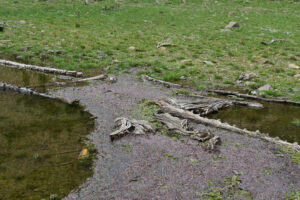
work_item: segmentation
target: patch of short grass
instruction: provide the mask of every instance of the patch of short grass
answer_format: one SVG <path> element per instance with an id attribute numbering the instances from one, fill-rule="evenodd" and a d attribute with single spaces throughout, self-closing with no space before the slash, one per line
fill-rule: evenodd
<path id="1" fill-rule="evenodd" d="M 203 87 L 215 88 L 219 85 L 226 84 L 237 86 L 236 79 L 243 72 L 255 72 L 258 76 L 254 82 L 243 86 L 247 89 L 252 90 L 257 88 L 264 83 L 268 83 L 276 88 L 279 93 L 299 101 L 299 95 L 294 97 L 300 89 L 300 82 L 294 77 L 296 70 L 287 68 L 289 63 L 299 64 L 300 58 L 300 45 L 294 45 L 300 43 L 300 29 L 295 28 L 299 23 L 299 14 L 300 6 L 299 2 L 286 0 L 278 1 L 263 0 L 257 1 L 225 0 L 216 2 L 208 0 L 190 0 L 184 5 L 181 1 L 161 0 L 145 0 L 137 1 L 125 0 L 119 1 L 113 0 L 91 1 L 88 5 L 84 5 L 82 0 L 61 0 L 45 1 L 19 0 L 15 1 L 7 0 L 0 0 L 0 4 L 4 9 L 0 10 L 0 20 L 7 23 L 4 32 L 0 32 L 0 58 L 16 60 L 19 55 L 19 62 L 26 62 L 39 65 L 82 71 L 87 75 L 93 75 L 101 72 L 108 67 L 110 73 L 126 72 L 132 67 L 143 67 L 143 73 L 153 74 L 157 78 L 174 82 L 178 81 L 182 75 L 197 83 L 201 83 Z M 231 21 L 237 21 L 241 28 L 233 29 L 229 32 L 220 31 Z M 273 39 L 286 39 L 282 42 L 277 42 L 270 45 L 262 45 L 261 41 L 269 42 Z M 157 42 L 168 42 L 175 45 L 162 48 L 157 48 Z M 202 61 L 212 61 L 215 65 L 206 65 Z M 288 91 L 291 86 L 294 91 Z"/>

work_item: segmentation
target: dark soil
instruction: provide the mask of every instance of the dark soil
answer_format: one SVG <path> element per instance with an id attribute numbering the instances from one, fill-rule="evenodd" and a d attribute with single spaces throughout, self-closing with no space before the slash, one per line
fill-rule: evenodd
<path id="1" fill-rule="evenodd" d="M 248 197 L 255 199 L 283 199 L 300 187 L 300 171 L 297 165 L 289 158 L 282 153 L 278 154 L 280 147 L 260 140 L 225 131 L 212 128 L 214 134 L 221 137 L 222 143 L 216 152 L 209 152 L 196 142 L 188 139 L 181 141 L 176 141 L 169 137 L 160 135 L 140 136 L 127 136 L 113 143 L 110 142 L 109 134 L 113 131 L 114 119 L 118 117 L 137 118 L 137 113 L 131 112 L 137 108 L 137 102 L 143 99 L 156 100 L 172 95 L 169 89 L 155 87 L 149 83 L 143 83 L 134 76 L 130 75 L 123 75 L 118 78 L 117 83 L 97 82 L 84 87 L 76 88 L 64 88 L 53 92 L 54 94 L 67 99 L 71 101 L 77 99 L 96 117 L 98 125 L 96 129 L 89 137 L 97 149 L 99 154 L 95 164 L 94 175 L 90 178 L 77 190 L 70 193 L 65 199 L 97 200 L 104 199 L 135 199 L 139 200 L 158 199 L 172 200 L 179 199 L 205 199 L 203 195 L 217 187 L 222 188 L 227 186 L 226 178 L 230 179 L 236 174 L 240 179 L 239 191 L 245 191 Z M 245 199 L 246 197 L 241 195 L 234 198 L 229 194 L 222 193 L 222 199 Z M 210 128 L 202 125 L 195 125 L 198 129 Z M 210 198 L 217 199 L 217 197 Z"/>

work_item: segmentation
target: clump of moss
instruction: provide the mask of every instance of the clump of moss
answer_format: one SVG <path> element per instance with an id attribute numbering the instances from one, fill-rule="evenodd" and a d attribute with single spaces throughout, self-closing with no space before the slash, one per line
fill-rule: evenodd
<path id="1" fill-rule="evenodd" d="M 300 119 L 296 118 L 298 119 L 294 119 L 291 123 L 296 126 L 299 126 L 300 128 Z"/>

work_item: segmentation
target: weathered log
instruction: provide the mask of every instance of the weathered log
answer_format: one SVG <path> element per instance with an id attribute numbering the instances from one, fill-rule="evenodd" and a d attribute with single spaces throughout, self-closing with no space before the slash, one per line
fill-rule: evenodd
<path id="1" fill-rule="evenodd" d="M 102 80 L 106 79 L 107 76 L 105 74 L 101 74 L 101 75 L 96 76 L 82 79 L 69 81 L 65 82 L 57 82 L 41 85 L 34 86 L 30 86 L 30 88 L 49 87 L 52 86 L 64 86 L 73 84 L 78 83 L 86 82 L 96 80 Z"/>
<path id="2" fill-rule="evenodd" d="M 202 98 L 195 101 L 187 100 L 178 100 L 169 98 L 165 100 L 167 101 L 167 102 L 175 106 L 185 110 L 191 111 L 196 114 L 200 114 L 202 116 L 207 115 L 211 113 L 216 112 L 222 109 L 227 108 L 232 106 L 233 104 L 232 102 L 227 100 L 214 98 L 210 98 L 206 97 L 207 98 Z"/>
<path id="3" fill-rule="evenodd" d="M 196 91 L 206 93 L 213 93 L 221 95 L 229 96 L 230 95 L 246 99 L 249 99 L 258 101 L 276 103 L 283 104 L 287 104 L 296 106 L 300 106 L 300 102 L 291 101 L 287 100 L 270 99 L 262 98 L 257 96 L 245 94 L 237 93 L 239 92 L 220 90 L 212 90 L 214 89 L 201 90 L 199 89 L 186 87 L 181 85 L 168 82 L 152 78 L 152 77 L 146 75 L 142 75 L 142 80 L 145 81 L 149 81 L 162 85 L 166 87 L 175 88 L 180 88 L 187 89 L 191 91 Z"/>
<path id="4" fill-rule="evenodd" d="M 164 113 L 160 114 L 155 114 L 154 117 L 159 121 L 166 125 L 170 130 L 175 132 L 181 135 L 186 136 L 187 136 L 200 142 L 203 142 L 208 140 L 214 137 L 214 135 L 208 130 L 204 132 L 197 131 L 197 132 L 192 130 L 194 129 L 189 125 L 188 120 L 184 119 L 183 120 L 173 116 L 168 113 Z"/>
<path id="5" fill-rule="evenodd" d="M 24 94 L 39 96 L 51 99 L 55 99 L 57 98 L 50 95 L 44 93 L 40 93 L 32 90 L 28 88 L 15 86 L 13 85 L 2 83 L 0 81 L 0 90 L 4 90 L 4 91 L 6 90 L 13 91 Z"/>
<path id="6" fill-rule="evenodd" d="M 145 134 L 149 134 L 154 133 L 156 129 L 153 125 L 148 122 L 144 120 L 134 120 L 136 119 L 130 120 L 126 118 L 117 118 L 115 121 L 116 125 L 115 124 L 115 128 L 118 129 L 110 134 L 111 141 L 113 141 L 128 134 L 141 135 Z"/>
<path id="7" fill-rule="evenodd" d="M 210 90 L 205 90 L 206 92 L 215 93 L 220 95 L 224 95 L 227 96 L 231 95 L 242 98 L 265 102 L 276 103 L 283 104 L 287 104 L 296 106 L 300 106 L 300 102 L 296 102 L 287 100 L 269 99 L 263 98 L 257 96 L 245 94 L 243 94 L 236 92 L 232 91 L 216 90 L 208 89 Z"/>
<path id="8" fill-rule="evenodd" d="M 81 72 L 66 70 L 57 69 L 48 67 L 43 67 L 32 65 L 24 64 L 11 61 L 3 60 L 0 59 L 0 66 L 11 67 L 11 68 L 20 69 L 25 69 L 42 72 L 47 73 L 65 75 L 65 76 L 82 77 L 83 75 L 83 73 Z"/>
<path id="9" fill-rule="evenodd" d="M 300 150 L 300 146 L 296 143 L 292 143 L 294 144 L 284 141 L 283 141 L 278 138 L 272 138 L 268 136 L 265 134 L 261 133 L 257 130 L 256 132 L 245 130 L 247 129 L 241 129 L 237 127 L 233 126 L 230 125 L 226 123 L 222 123 L 221 121 L 212 119 L 205 118 L 195 114 L 189 111 L 181 109 L 177 107 L 170 104 L 163 100 L 160 100 L 156 102 L 160 107 L 162 112 L 169 113 L 172 115 L 186 119 L 190 119 L 203 124 L 209 125 L 214 127 L 231 131 L 241 134 L 246 135 L 248 135 L 252 137 L 259 138 L 266 141 L 281 145 L 285 145 L 290 147 L 294 150 L 299 152 Z"/>

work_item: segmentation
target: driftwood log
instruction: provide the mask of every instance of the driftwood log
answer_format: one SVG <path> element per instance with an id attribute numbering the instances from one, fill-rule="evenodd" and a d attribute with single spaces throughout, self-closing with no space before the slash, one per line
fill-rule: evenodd
<path id="1" fill-rule="evenodd" d="M 141 135 L 150 134 L 155 132 L 156 128 L 150 123 L 144 120 L 134 120 L 136 119 L 130 120 L 126 118 L 117 118 L 115 121 L 115 128 L 118 129 L 110 134 L 111 141 L 113 141 L 124 136 L 128 134 Z"/>
<path id="2" fill-rule="evenodd" d="M 2 83 L 0 81 L 0 90 L 6 91 L 4 90 L 12 91 L 24 94 L 39 96 L 51 99 L 55 99 L 57 98 L 50 95 L 44 93 L 40 93 L 32 90 L 28 88 L 15 86 L 13 85 Z"/>
<path id="3" fill-rule="evenodd" d="M 64 86 L 73 84 L 78 83 L 86 82 L 96 80 L 103 80 L 107 78 L 108 77 L 104 74 L 103 74 L 96 76 L 82 79 L 69 81 L 63 82 L 58 82 L 52 83 L 41 85 L 34 86 L 30 86 L 30 88 L 48 87 L 51 86 Z"/>
<path id="4" fill-rule="evenodd" d="M 11 68 L 20 69 L 25 69 L 42 72 L 47 73 L 65 75 L 65 76 L 82 77 L 83 75 L 83 73 L 81 72 L 65 70 L 58 69 L 47 67 L 43 67 L 32 65 L 24 64 L 11 61 L 4 60 L 0 59 L 0 66 L 11 67 Z"/>
<path id="5" fill-rule="evenodd" d="M 212 119 L 205 118 L 186 110 L 184 110 L 175 106 L 170 104 L 164 100 L 160 100 L 156 102 L 159 105 L 162 112 L 172 114 L 170 115 L 176 116 L 181 118 L 193 120 L 200 123 L 212 126 L 218 128 L 227 130 L 235 132 L 240 134 L 247 135 L 254 137 L 259 138 L 266 141 L 281 145 L 285 145 L 290 147 L 294 150 L 299 152 L 300 150 L 300 146 L 296 143 L 292 143 L 294 144 L 284 141 L 283 141 L 278 138 L 272 138 L 265 134 L 263 134 L 258 131 L 255 132 L 246 130 L 247 129 L 241 129 L 237 127 L 233 126 L 230 125 L 226 123 L 222 123 L 221 121 Z"/>
<path id="6" fill-rule="evenodd" d="M 220 90 L 212 90 L 214 89 L 201 90 L 199 89 L 186 87 L 181 85 L 168 82 L 152 78 L 152 77 L 146 75 L 142 75 L 142 80 L 144 81 L 148 81 L 171 88 L 175 88 L 180 89 L 178 88 L 187 89 L 193 91 L 201 92 L 206 93 L 213 93 L 226 96 L 234 96 L 246 99 L 254 100 L 258 101 L 276 103 L 283 104 L 287 104 L 296 106 L 300 106 L 300 102 L 291 101 L 287 100 L 270 99 L 262 98 L 257 96 L 245 94 L 237 93 L 239 92 Z"/>

